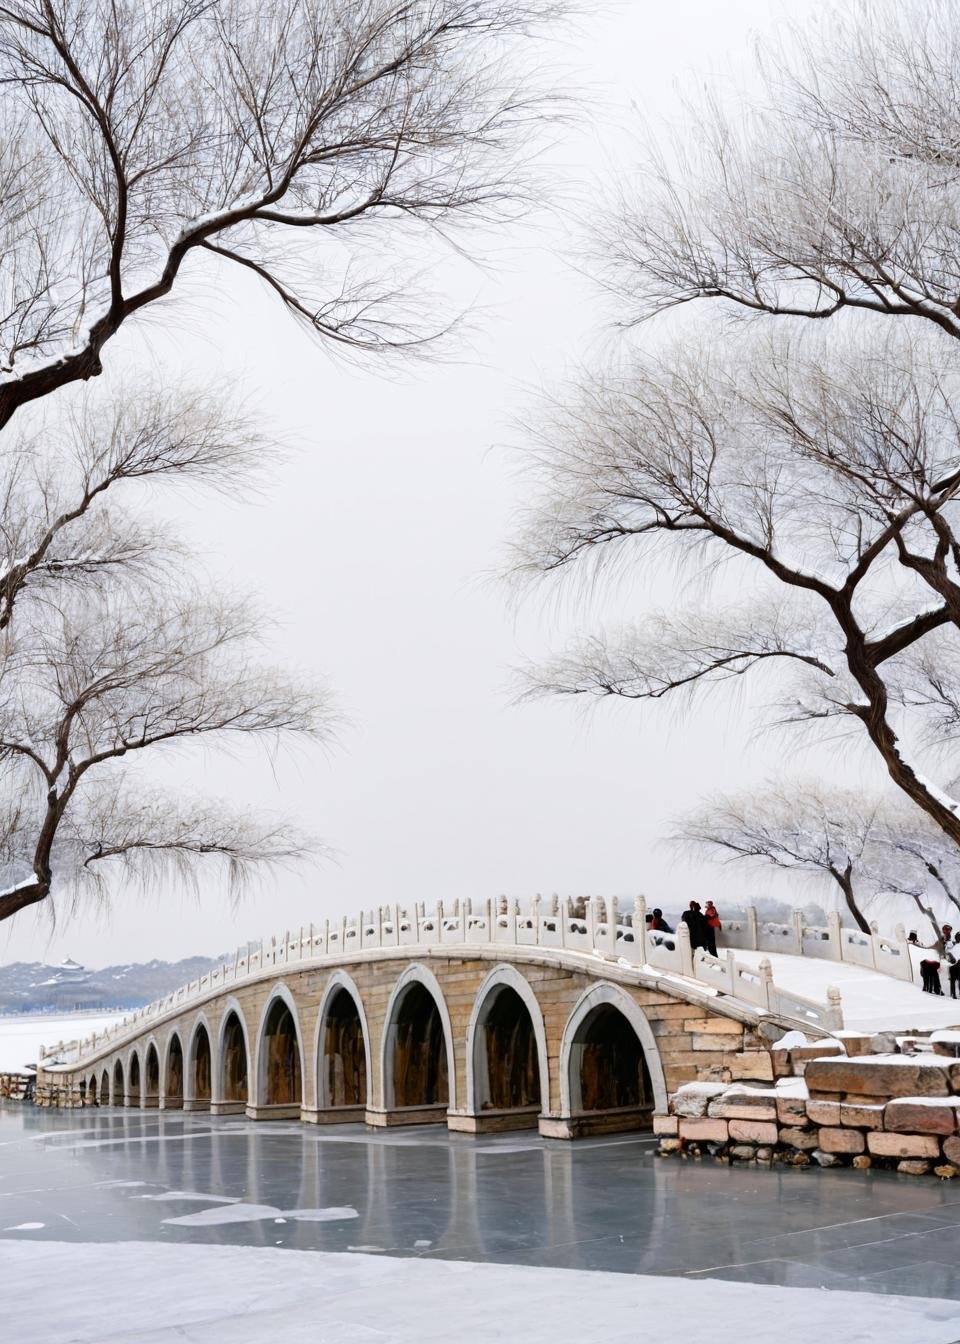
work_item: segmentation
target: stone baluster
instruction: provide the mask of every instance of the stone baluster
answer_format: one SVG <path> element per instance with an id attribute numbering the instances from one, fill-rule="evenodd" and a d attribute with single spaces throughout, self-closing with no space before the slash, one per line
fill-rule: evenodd
<path id="1" fill-rule="evenodd" d="M 840 914 L 836 911 L 830 911 L 828 915 L 828 941 L 831 958 L 838 961 L 843 961 L 843 947 Z"/>
<path id="2" fill-rule="evenodd" d="M 637 894 L 634 899 L 632 921 L 635 943 L 640 962 L 644 963 L 647 959 L 647 942 L 646 938 L 647 928 L 647 908 L 645 898 L 642 894 Z"/>
<path id="3" fill-rule="evenodd" d="M 587 933 L 587 949 L 592 952 L 597 950 L 597 914 L 596 897 L 587 897 L 586 903 L 585 918 Z"/>
<path id="4" fill-rule="evenodd" d="M 804 915 L 801 910 L 793 910 L 792 917 L 795 941 L 798 954 L 802 955 L 803 951 L 803 941 Z"/>
<path id="5" fill-rule="evenodd" d="M 843 1019 L 840 990 L 835 986 L 828 986 L 827 990 L 828 1012 L 828 1026 L 833 1030 L 843 1030 Z"/>
<path id="6" fill-rule="evenodd" d="M 538 891 L 532 898 L 530 909 L 533 932 L 534 942 L 539 944 L 541 939 L 541 916 L 540 912 L 542 897 Z"/>
<path id="7" fill-rule="evenodd" d="M 608 929 L 609 949 L 612 954 L 617 954 L 617 938 L 619 914 L 618 898 L 613 894 L 607 900 Z"/>
<path id="8" fill-rule="evenodd" d="M 680 957 L 680 974 L 694 978 L 693 954 L 688 925 L 682 921 L 677 924 L 676 941 Z"/>
<path id="9" fill-rule="evenodd" d="M 493 897 L 486 899 L 486 920 L 488 941 L 493 943 L 495 936 L 495 921 L 498 904 Z"/>
<path id="10" fill-rule="evenodd" d="M 748 947 L 753 950 L 757 950 L 759 946 L 758 919 L 756 909 L 753 905 L 746 908 L 746 916 Z"/>
<path id="11" fill-rule="evenodd" d="M 759 962 L 759 981 L 761 1000 L 761 1006 L 769 1010 L 771 1006 L 771 993 L 773 986 L 773 974 L 771 962 L 765 957 Z"/>

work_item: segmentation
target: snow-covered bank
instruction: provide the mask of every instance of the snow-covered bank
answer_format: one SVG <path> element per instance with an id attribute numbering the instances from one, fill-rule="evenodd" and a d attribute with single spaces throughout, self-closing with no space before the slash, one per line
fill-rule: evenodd
<path id="1" fill-rule="evenodd" d="M 0 1072 L 21 1072 L 26 1065 L 37 1061 L 41 1044 L 50 1046 L 61 1040 L 66 1041 L 87 1036 L 93 1031 L 101 1031 L 109 1024 L 117 1021 L 122 1014 L 114 1012 L 102 1014 L 48 1014 L 0 1016 Z"/>
<path id="2" fill-rule="evenodd" d="M 281 1338 L 285 1344 L 450 1344 L 490 1344 L 490 1340 L 532 1344 L 657 1344 L 682 1337 L 684 1344 L 808 1344 L 816 1338 L 843 1339 L 844 1344 L 900 1344 L 908 1340 L 947 1344 L 960 1334 L 960 1305 L 938 1300 L 776 1287 L 702 1279 L 650 1277 L 474 1263 L 219 1246 L 124 1243 L 101 1245 L 13 1240 L 0 1243 L 5 1336 L 26 1344 L 246 1344 Z"/>
<path id="3" fill-rule="evenodd" d="M 868 969 L 823 959 L 739 949 L 734 953 L 738 961 L 756 968 L 763 959 L 770 960 L 775 985 L 822 1003 L 826 1000 L 828 986 L 836 986 L 840 993 L 845 1028 L 866 1031 L 942 1028 L 960 1024 L 960 1000 L 924 993 L 920 987 Z M 944 968 L 941 978 L 946 990 L 949 979 Z"/>

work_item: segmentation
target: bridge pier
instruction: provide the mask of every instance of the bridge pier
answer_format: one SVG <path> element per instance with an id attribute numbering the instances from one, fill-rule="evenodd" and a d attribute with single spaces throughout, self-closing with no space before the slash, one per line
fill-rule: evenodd
<path id="1" fill-rule="evenodd" d="M 354 1106 L 344 1106 L 321 1108 L 302 1108 L 300 1117 L 304 1122 L 321 1125 L 346 1124 L 363 1124 L 366 1120 L 366 1108 L 363 1104 Z"/>
<path id="2" fill-rule="evenodd" d="M 625 1107 L 570 1116 L 540 1116 L 538 1128 L 542 1138 L 570 1140 L 594 1136 L 651 1129 L 652 1110 L 648 1107 Z"/>
<path id="3" fill-rule="evenodd" d="M 447 1101 L 419 1106 L 396 1107 L 388 1109 L 366 1107 L 364 1118 L 365 1123 L 371 1126 L 385 1128 L 418 1125 L 446 1124 L 448 1120 Z"/>
<path id="4" fill-rule="evenodd" d="M 472 1134 L 482 1134 L 512 1132 L 524 1130 L 536 1130 L 540 1119 L 540 1105 L 504 1110 L 487 1110 L 477 1113 L 459 1113 L 449 1112 L 448 1117 L 448 1127 L 451 1131 Z"/>
<path id="5" fill-rule="evenodd" d="M 242 1115 L 246 1113 L 247 1105 L 245 1101 L 212 1101 L 209 1105 L 209 1110 L 210 1114 L 219 1116 L 226 1115 Z"/>
<path id="6" fill-rule="evenodd" d="M 277 1103 L 257 1105 L 247 1104 L 244 1109 L 247 1118 L 260 1121 L 279 1120 L 299 1120 L 301 1116 L 301 1106 L 297 1103 Z"/>

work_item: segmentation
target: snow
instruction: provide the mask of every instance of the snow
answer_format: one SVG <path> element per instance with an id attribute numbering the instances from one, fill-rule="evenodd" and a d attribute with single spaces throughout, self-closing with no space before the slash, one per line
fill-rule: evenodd
<path id="1" fill-rule="evenodd" d="M 177 1217 L 170 1217 L 163 1220 L 165 1225 L 192 1227 L 202 1227 L 247 1222 L 260 1222 L 268 1219 L 313 1222 L 326 1222 L 341 1221 L 358 1218 L 358 1211 L 351 1207 L 312 1208 L 284 1210 L 274 1206 L 247 1204 L 240 1201 L 220 1204 L 216 1207 Z"/>
<path id="2" fill-rule="evenodd" d="M 94 1031 L 100 1032 L 118 1020 L 119 1014 L 115 1012 L 102 1014 L 41 1014 L 0 1016 L 0 1072 L 23 1072 L 27 1064 L 37 1064 L 41 1044 L 51 1046 L 62 1040 L 67 1042 L 88 1036 Z"/>
<path id="3" fill-rule="evenodd" d="M 776 1344 L 809 1344 L 810 1338 L 841 1339 L 847 1344 L 899 1344 L 907 1339 L 942 1344 L 957 1340 L 960 1318 L 958 1303 L 941 1300 L 779 1287 L 740 1282 L 549 1269 L 486 1263 L 212 1245 L 162 1245 L 154 1243 L 77 1244 L 26 1239 L 0 1242 L 0 1279 L 4 1284 L 4 1337 L 32 1344 L 261 1344 L 264 1339 L 282 1339 L 285 1344 L 443 1344 L 484 1344 L 496 1340 L 529 1344 L 660 1344 L 681 1334 L 685 1344 L 742 1344 L 745 1338 L 769 1338 L 757 1322 L 776 1323 Z"/>
<path id="4" fill-rule="evenodd" d="M 873 1054 L 860 1057 L 853 1062 L 889 1066 L 912 1067 L 927 1067 L 943 1069 L 949 1065 L 951 1061 L 947 1057 L 936 1055 L 931 1052 L 923 1052 L 915 1054 Z"/>
<path id="5" fill-rule="evenodd" d="M 808 1044 L 807 1038 L 804 1033 L 798 1030 L 791 1030 L 772 1045 L 771 1049 L 775 1051 L 779 1051 L 802 1047 Z"/>
<path id="6" fill-rule="evenodd" d="M 776 987 L 826 1004 L 828 986 L 834 986 L 840 991 L 844 1029 L 874 1033 L 883 1030 L 960 1027 L 960 1001 L 924 993 L 918 986 L 866 968 L 819 958 L 737 949 L 736 960 L 756 969 L 762 959 L 769 959 Z"/>
<path id="7" fill-rule="evenodd" d="M 947 1106 L 960 1107 L 960 1097 L 897 1097 L 895 1100 L 897 1104 L 908 1104 L 914 1106 L 925 1106 L 932 1107 Z"/>

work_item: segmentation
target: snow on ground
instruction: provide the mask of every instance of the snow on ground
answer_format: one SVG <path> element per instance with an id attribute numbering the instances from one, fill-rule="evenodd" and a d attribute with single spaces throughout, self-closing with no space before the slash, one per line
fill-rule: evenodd
<path id="1" fill-rule="evenodd" d="M 822 1003 L 826 1002 L 828 986 L 836 986 L 840 993 L 845 1028 L 868 1031 L 940 1028 L 960 1026 L 960 1000 L 952 1000 L 947 993 L 942 997 L 926 994 L 917 986 L 868 969 L 823 959 L 737 949 L 734 955 L 738 961 L 755 968 L 764 957 L 770 958 L 774 982 L 779 987 Z M 946 989 L 947 977 L 944 972 L 942 980 Z"/>
<path id="2" fill-rule="evenodd" d="M 268 1338 L 295 1344 L 488 1344 L 492 1341 L 533 1344 L 657 1344 L 682 1337 L 684 1344 L 741 1344 L 748 1338 L 763 1344 L 809 1344 L 810 1339 L 842 1339 L 845 1344 L 948 1344 L 960 1334 L 960 1306 L 955 1302 L 672 1277 L 657 1277 L 461 1262 L 209 1245 L 161 1245 L 133 1242 L 98 1245 L 21 1240 L 0 1243 L 4 1336 L 21 1344 L 259 1344 Z"/>
<path id="3" fill-rule="evenodd" d="M 114 1012 L 103 1014 L 44 1014 L 0 1016 L 0 1072 L 23 1072 L 27 1064 L 36 1064 L 41 1045 L 53 1045 L 62 1040 L 66 1042 L 87 1036 L 93 1031 L 100 1031 L 117 1020 L 122 1015 Z"/>

